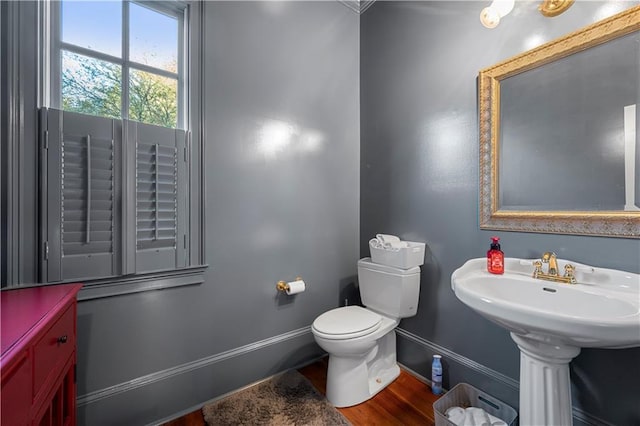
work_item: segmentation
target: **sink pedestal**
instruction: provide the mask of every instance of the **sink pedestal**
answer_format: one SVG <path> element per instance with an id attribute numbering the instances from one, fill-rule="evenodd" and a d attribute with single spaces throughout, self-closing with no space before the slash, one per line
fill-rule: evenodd
<path id="1" fill-rule="evenodd" d="M 521 352 L 520 363 L 520 422 L 522 426 L 543 425 L 572 426 L 572 406 L 569 367 L 570 361 L 580 353 L 580 348 L 566 345 L 549 343 L 512 333 L 512 338 L 518 346 Z"/>

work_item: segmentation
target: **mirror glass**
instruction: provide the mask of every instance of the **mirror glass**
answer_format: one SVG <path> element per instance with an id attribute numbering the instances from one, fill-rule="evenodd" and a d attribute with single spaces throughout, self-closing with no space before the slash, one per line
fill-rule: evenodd
<path id="1" fill-rule="evenodd" d="M 640 132 L 635 131 L 640 123 L 640 7 L 635 6 L 618 14 L 480 71 L 478 79 L 478 96 L 480 151 L 480 225 L 482 229 L 640 238 Z"/>
<path id="2" fill-rule="evenodd" d="M 499 208 L 507 210 L 557 210 L 602 211 L 637 210 L 640 205 L 640 132 L 635 132 L 638 113 L 640 74 L 640 33 L 633 33 L 500 81 L 500 119 Z"/>

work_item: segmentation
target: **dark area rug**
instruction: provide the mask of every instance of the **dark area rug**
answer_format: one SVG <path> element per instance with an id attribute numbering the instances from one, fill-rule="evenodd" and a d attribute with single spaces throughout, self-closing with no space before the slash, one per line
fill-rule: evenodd
<path id="1" fill-rule="evenodd" d="M 299 426 L 303 425 L 314 426 L 328 426 L 351 425 L 313 386 L 306 378 L 296 371 L 290 371 L 231 395 L 218 401 L 205 405 L 202 410 L 204 418 L 209 426 L 243 425 L 250 426 L 258 425 L 287 426 Z"/>

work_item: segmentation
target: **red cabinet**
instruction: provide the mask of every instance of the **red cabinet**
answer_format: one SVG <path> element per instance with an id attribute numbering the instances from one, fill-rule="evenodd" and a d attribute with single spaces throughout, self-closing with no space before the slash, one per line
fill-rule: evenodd
<path id="1" fill-rule="evenodd" d="M 76 394 L 75 366 L 76 362 L 76 321 L 77 315 L 76 298 L 81 284 L 62 285 L 37 287 L 2 291 L 0 308 L 1 324 L 0 338 L 1 344 L 0 373 L 1 377 L 0 398 L 0 422 L 2 426 L 24 425 L 47 426 L 64 426 L 76 424 L 75 402 Z"/>

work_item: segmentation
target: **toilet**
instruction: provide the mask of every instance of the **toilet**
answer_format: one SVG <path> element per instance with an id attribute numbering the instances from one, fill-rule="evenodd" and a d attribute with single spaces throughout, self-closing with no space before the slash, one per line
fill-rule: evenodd
<path id="1" fill-rule="evenodd" d="M 410 317 L 416 315 L 419 296 L 420 270 L 418 266 L 408 269 L 401 269 L 372 262 L 370 258 L 365 258 L 358 261 L 358 276 L 360 296 L 364 307 L 356 306 L 346 306 L 327 311 L 316 318 L 312 326 L 312 332 L 318 345 L 330 355 L 327 376 L 326 396 L 330 403 L 337 407 L 346 407 L 356 405 L 373 397 L 399 376 L 400 370 L 396 361 L 396 341 L 395 330 L 401 318 Z"/>

